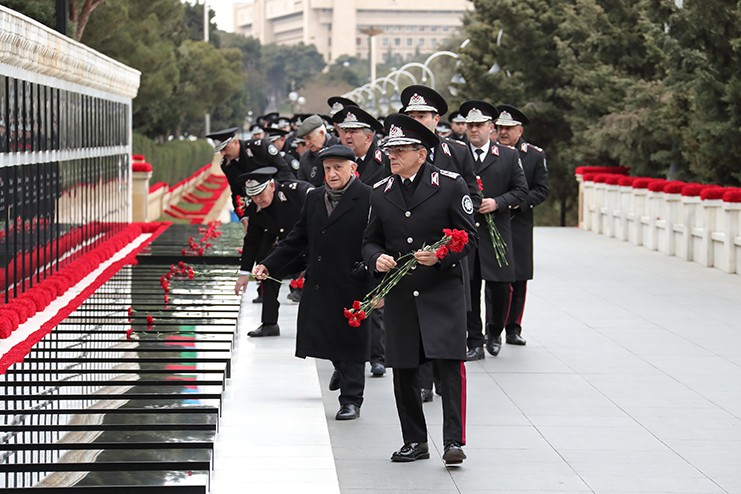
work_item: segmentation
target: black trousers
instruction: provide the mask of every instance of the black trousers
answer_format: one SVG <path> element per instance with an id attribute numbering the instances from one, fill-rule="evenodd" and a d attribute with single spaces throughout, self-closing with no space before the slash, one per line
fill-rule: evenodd
<path id="1" fill-rule="evenodd" d="M 456 360 L 441 360 L 434 360 L 439 373 L 442 390 L 443 418 L 443 437 L 444 443 L 455 441 L 461 445 L 465 444 L 466 387 L 466 379 L 465 362 Z M 393 368 L 393 374 L 394 394 L 404 443 L 421 442 L 427 442 L 427 428 L 420 395 L 419 368 Z"/>
<path id="2" fill-rule="evenodd" d="M 383 308 L 374 309 L 369 318 L 369 328 L 371 335 L 371 349 L 370 360 L 371 364 L 378 362 L 385 365 L 385 329 L 383 315 Z"/>
<path id="3" fill-rule="evenodd" d="M 519 280 L 510 284 L 511 288 L 511 299 L 509 311 L 505 326 L 507 334 L 515 334 L 520 335 L 522 330 L 521 323 L 524 311 L 527 287 L 527 280 Z"/>
<path id="4" fill-rule="evenodd" d="M 486 329 L 487 338 L 498 339 L 504 328 L 510 305 L 510 282 L 486 281 L 484 294 Z M 479 263 L 476 262 L 474 274 L 471 278 L 471 299 L 472 310 L 467 313 L 467 345 L 469 349 L 482 347 L 486 341 L 484 336 L 481 315 L 481 290 L 482 282 Z"/>
<path id="5" fill-rule="evenodd" d="M 438 368 L 435 360 L 430 360 L 420 365 L 419 370 L 419 374 L 420 388 L 433 390 L 433 383 L 438 395 L 442 395 L 442 387 L 440 381 L 439 369 Z"/>
<path id="6" fill-rule="evenodd" d="M 278 298 L 281 284 L 275 281 L 268 279 L 261 281 L 262 299 L 263 297 L 261 322 L 264 324 L 277 324 L 280 303 L 279 303 Z"/>
<path id="7" fill-rule="evenodd" d="M 340 374 L 340 394 L 338 398 L 340 405 L 351 404 L 361 407 L 363 400 L 365 378 L 365 362 L 353 362 L 333 360 L 332 362 L 335 368 Z"/>

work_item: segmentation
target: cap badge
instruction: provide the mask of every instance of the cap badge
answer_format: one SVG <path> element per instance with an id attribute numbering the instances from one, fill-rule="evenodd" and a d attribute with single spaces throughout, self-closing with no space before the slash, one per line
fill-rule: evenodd
<path id="1" fill-rule="evenodd" d="M 400 138 L 405 137 L 403 130 L 399 127 L 392 124 L 389 131 L 388 137 L 391 138 Z"/>
<path id="2" fill-rule="evenodd" d="M 351 122 L 358 122 L 358 120 L 357 116 L 350 112 L 348 112 L 344 120 L 344 123 Z"/>
<path id="3" fill-rule="evenodd" d="M 469 112 L 467 116 L 467 119 L 478 119 L 487 118 L 482 112 L 482 111 L 476 108 L 472 108 Z"/>
<path id="4" fill-rule="evenodd" d="M 416 105 L 426 105 L 427 103 L 424 97 L 420 96 L 420 95 L 416 93 L 410 98 L 409 102 L 409 106 Z"/>
<path id="5" fill-rule="evenodd" d="M 499 116 L 502 120 L 513 120 L 512 116 L 509 112 L 503 111 L 502 111 Z"/>
<path id="6" fill-rule="evenodd" d="M 341 111 L 344 107 L 342 103 L 338 102 L 335 102 L 332 106 L 332 110 L 333 112 L 337 112 Z"/>

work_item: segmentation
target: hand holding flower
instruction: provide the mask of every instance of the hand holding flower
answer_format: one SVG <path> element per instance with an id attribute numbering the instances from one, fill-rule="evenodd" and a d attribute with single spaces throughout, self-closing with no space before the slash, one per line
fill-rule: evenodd
<path id="1" fill-rule="evenodd" d="M 483 214 L 489 213 L 497 210 L 498 206 L 495 200 L 491 198 L 483 198 L 479 210 L 480 213 Z"/>
<path id="2" fill-rule="evenodd" d="M 259 280 L 263 280 L 268 278 L 269 276 L 269 271 L 264 265 L 260 264 L 256 265 L 252 272 L 253 275 L 255 279 Z"/>
<path id="3" fill-rule="evenodd" d="M 387 272 L 394 268 L 397 264 L 394 258 L 386 254 L 381 254 L 376 261 L 376 270 L 379 272 Z"/>
<path id="4" fill-rule="evenodd" d="M 420 250 L 414 252 L 414 257 L 420 265 L 427 266 L 432 266 L 438 263 L 440 259 L 438 257 L 436 251 Z"/>

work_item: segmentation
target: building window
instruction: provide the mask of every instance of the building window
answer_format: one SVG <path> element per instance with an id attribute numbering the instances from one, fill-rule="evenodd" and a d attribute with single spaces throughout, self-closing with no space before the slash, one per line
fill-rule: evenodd
<path id="1" fill-rule="evenodd" d="M 437 26 L 431 26 L 430 28 L 431 32 L 436 32 L 437 30 Z"/>
<path id="2" fill-rule="evenodd" d="M 407 38 L 407 43 L 405 44 L 409 47 L 413 46 L 413 38 Z"/>
<path id="3" fill-rule="evenodd" d="M 437 38 L 431 38 L 430 42 L 430 46 L 433 48 L 437 47 Z"/>
<path id="4" fill-rule="evenodd" d="M 425 39 L 423 38 L 419 38 L 418 41 L 418 46 L 424 46 L 424 43 Z"/>
<path id="5" fill-rule="evenodd" d="M 400 44 L 400 38 L 394 38 L 394 45 L 396 46 L 400 46 L 401 42 Z"/>
<path id="6" fill-rule="evenodd" d="M 362 38 L 358 37 L 356 39 L 356 44 L 358 47 L 361 43 L 361 39 Z"/>
<path id="7" fill-rule="evenodd" d="M 444 32 L 448 32 L 449 30 L 449 26 L 444 26 L 443 29 Z"/>
<path id="8" fill-rule="evenodd" d="M 384 47 L 387 47 L 389 44 L 389 39 L 388 37 L 384 37 L 382 43 Z"/>

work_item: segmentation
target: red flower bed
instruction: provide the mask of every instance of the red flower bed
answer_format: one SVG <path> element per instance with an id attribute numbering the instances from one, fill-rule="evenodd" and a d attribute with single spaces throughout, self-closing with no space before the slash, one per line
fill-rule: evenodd
<path id="1" fill-rule="evenodd" d="M 575 175 L 582 175 L 590 173 L 594 174 L 599 173 L 604 173 L 626 175 L 629 173 L 629 167 L 623 166 L 580 166 L 575 169 Z"/>
<path id="2" fill-rule="evenodd" d="M 703 200 L 718 200 L 723 198 L 723 196 L 728 190 L 727 188 L 718 186 L 709 186 L 702 190 L 699 197 Z"/>
<path id="3" fill-rule="evenodd" d="M 593 182 L 597 174 L 593 173 L 587 173 L 582 176 L 584 182 Z"/>
<path id="4" fill-rule="evenodd" d="M 659 179 L 652 179 L 649 183 L 647 187 L 649 191 L 655 192 L 659 192 L 663 191 L 663 187 L 668 182 L 664 179 Z"/>
<path id="5" fill-rule="evenodd" d="M 136 162 L 132 164 L 132 171 L 135 172 L 151 172 L 152 170 L 152 165 L 148 163 L 144 162 L 140 163 Z"/>
<path id="6" fill-rule="evenodd" d="M 648 188 L 649 185 L 654 179 L 642 177 L 638 177 L 633 181 L 632 186 L 633 188 L 638 189 L 644 189 Z"/>
<path id="7" fill-rule="evenodd" d="M 632 186 L 633 182 L 635 181 L 637 177 L 627 176 L 621 176 L 618 182 L 618 185 L 623 186 Z"/>
<path id="8" fill-rule="evenodd" d="M 686 184 L 685 182 L 679 181 L 669 181 L 664 184 L 663 191 L 670 194 L 677 194 L 681 193 Z"/>
<path id="9" fill-rule="evenodd" d="M 132 156 L 132 160 L 135 161 L 145 161 L 145 156 L 141 154 L 133 154 Z"/>
<path id="10" fill-rule="evenodd" d="M 609 185 L 619 185 L 621 179 L 625 178 L 625 176 L 617 174 L 609 174 L 604 182 Z"/>
<path id="11" fill-rule="evenodd" d="M 724 202 L 735 203 L 741 203 L 741 189 L 736 188 L 731 190 L 726 191 L 722 198 Z"/>
<path id="12" fill-rule="evenodd" d="M 607 178 L 612 174 L 604 173 L 599 173 L 594 175 L 594 182 L 597 183 L 606 183 Z"/>
<path id="13" fill-rule="evenodd" d="M 708 186 L 702 184 L 694 183 L 690 183 L 681 188 L 681 192 L 682 196 L 691 197 L 695 197 L 700 196 L 701 192 Z"/>

